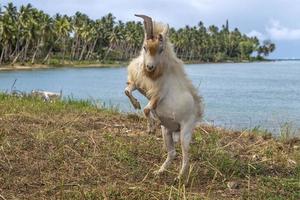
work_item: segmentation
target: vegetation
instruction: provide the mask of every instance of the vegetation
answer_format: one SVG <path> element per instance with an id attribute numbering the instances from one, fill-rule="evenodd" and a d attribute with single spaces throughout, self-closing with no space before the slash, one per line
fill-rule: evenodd
<path id="1" fill-rule="evenodd" d="M 300 141 L 296 139 L 284 140 L 277 140 L 256 128 L 252 131 L 228 131 L 211 127 L 200 127 L 195 132 L 191 148 L 191 164 L 188 185 L 174 184 L 173 179 L 177 175 L 180 165 L 180 153 L 169 170 L 160 177 L 155 177 L 153 173 L 165 159 L 161 136 L 158 132 L 154 135 L 145 134 L 146 120 L 136 115 L 121 114 L 112 110 L 94 107 L 89 102 L 68 100 L 49 103 L 30 97 L 21 98 L 0 93 L 0 199 L 172 199 L 300 199 Z"/>
<path id="2" fill-rule="evenodd" d="M 40 63 L 45 64 L 53 64 L 76 63 L 85 61 L 94 62 L 127 61 L 138 54 L 143 38 L 143 28 L 142 23 L 133 21 L 129 22 L 116 21 L 115 17 L 110 13 L 100 19 L 92 20 L 85 14 L 78 12 L 73 16 L 62 15 L 58 14 L 52 17 L 40 10 L 34 8 L 29 4 L 21 6 L 19 9 L 11 3 L 8 4 L 0 8 L 0 64 L 10 64 L 14 65 L 15 63 L 28 64 Z M 170 39 L 174 44 L 177 55 L 182 59 L 189 62 L 205 62 L 238 61 L 246 60 L 263 59 L 262 55 L 266 56 L 274 50 L 275 46 L 272 42 L 268 41 L 261 45 L 259 41 L 256 37 L 249 37 L 241 33 L 236 27 L 233 31 L 229 30 L 228 22 L 220 29 L 213 25 L 207 27 L 200 21 L 198 25 L 193 27 L 187 26 L 177 30 L 173 28 L 170 29 Z M 252 57 L 255 51 L 258 57 Z"/>

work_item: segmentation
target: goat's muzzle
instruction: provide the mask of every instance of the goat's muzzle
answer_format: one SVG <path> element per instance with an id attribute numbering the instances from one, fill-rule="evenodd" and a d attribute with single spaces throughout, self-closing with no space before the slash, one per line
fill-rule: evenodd
<path id="1" fill-rule="evenodd" d="M 155 70 L 155 66 L 150 64 L 151 65 L 147 64 L 146 66 L 146 70 L 149 72 L 153 72 Z"/>

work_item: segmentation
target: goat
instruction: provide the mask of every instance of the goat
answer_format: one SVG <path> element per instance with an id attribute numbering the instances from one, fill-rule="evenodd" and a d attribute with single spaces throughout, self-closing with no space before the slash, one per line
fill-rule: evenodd
<path id="1" fill-rule="evenodd" d="M 196 89 L 186 75 L 183 66 L 183 62 L 177 58 L 172 45 L 169 41 L 168 36 L 168 25 L 152 21 L 152 18 L 144 15 L 135 15 L 144 19 L 145 37 L 140 55 L 131 62 L 128 67 L 128 85 L 125 92 L 136 109 L 140 106 L 139 102 L 132 95 L 132 91 L 138 90 L 150 100 L 144 110 L 146 117 L 151 113 L 160 120 L 163 139 L 167 152 L 167 157 L 165 161 L 158 170 L 154 172 L 157 176 L 164 172 L 176 155 L 174 144 L 175 135 L 179 134 L 182 152 L 182 165 L 179 173 L 176 179 L 180 179 L 186 174 L 189 164 L 189 147 L 193 131 L 198 121 L 202 119 L 203 109 L 202 97 L 199 96 Z"/>

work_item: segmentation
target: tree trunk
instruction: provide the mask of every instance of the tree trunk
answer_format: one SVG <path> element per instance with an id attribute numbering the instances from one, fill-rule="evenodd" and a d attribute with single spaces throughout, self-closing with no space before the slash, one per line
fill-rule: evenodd
<path id="1" fill-rule="evenodd" d="M 75 50 L 75 59 L 78 59 L 79 57 L 80 51 L 81 41 L 79 38 L 78 41 L 77 48 Z"/>
<path id="2" fill-rule="evenodd" d="M 11 64 L 13 66 L 18 59 L 22 52 L 23 52 L 24 48 L 16 55 L 16 56 Z"/>
<path id="3" fill-rule="evenodd" d="M 66 63 L 65 62 L 65 58 L 66 46 L 66 40 L 64 37 L 63 42 L 63 53 L 62 64 Z"/>
<path id="4" fill-rule="evenodd" d="M 85 43 L 81 52 L 79 59 L 79 61 L 81 61 L 87 46 L 87 43 Z"/>
<path id="5" fill-rule="evenodd" d="M 103 61 L 106 60 L 106 59 L 108 55 L 112 49 L 112 46 L 110 45 L 103 59 Z"/>
<path id="6" fill-rule="evenodd" d="M 90 59 L 90 55 L 94 52 L 95 47 L 97 43 L 97 40 L 99 39 L 96 39 L 93 44 L 91 49 L 89 51 L 85 59 L 88 60 Z"/>
<path id="7" fill-rule="evenodd" d="M 60 39 L 60 37 L 55 40 L 57 41 L 54 41 L 53 46 L 50 46 L 50 48 L 46 56 L 42 62 L 44 64 L 50 57 L 53 47 Z"/>
<path id="8" fill-rule="evenodd" d="M 51 46 L 47 54 L 42 63 L 43 64 L 48 60 L 52 51 L 52 47 Z"/>
<path id="9" fill-rule="evenodd" d="M 37 53 L 39 49 L 37 47 L 33 55 L 31 62 L 32 65 L 35 64 L 35 58 Z"/>
<path id="10" fill-rule="evenodd" d="M 13 53 L 9 56 L 13 58 L 15 54 L 18 54 L 19 44 L 18 40 L 16 43 L 16 46 L 13 52 Z"/>
<path id="11" fill-rule="evenodd" d="M 31 64 L 34 64 L 35 62 L 35 58 L 40 46 L 40 41 L 38 41 L 37 44 L 37 46 L 32 58 Z"/>
<path id="12" fill-rule="evenodd" d="M 11 45 L 8 45 L 8 49 L 7 47 L 5 54 L 6 61 L 9 61 L 11 59 L 9 58 L 11 53 L 10 54 L 11 50 Z"/>
<path id="13" fill-rule="evenodd" d="M 76 33 L 74 44 L 73 42 L 71 56 L 71 60 L 75 59 L 75 55 L 78 44 L 78 37 Z"/>
<path id="14" fill-rule="evenodd" d="M 5 47 L 3 47 L 0 58 L 0 64 L 2 64 L 2 62 L 4 55 Z"/>
<path id="15" fill-rule="evenodd" d="M 29 44 L 29 40 L 26 40 L 25 49 L 24 51 L 23 62 L 25 61 L 26 63 L 27 56 L 27 52 Z"/>

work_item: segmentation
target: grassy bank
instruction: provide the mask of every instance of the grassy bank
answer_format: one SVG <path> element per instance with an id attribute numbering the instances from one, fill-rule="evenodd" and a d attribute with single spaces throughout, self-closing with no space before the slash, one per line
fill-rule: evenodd
<path id="1" fill-rule="evenodd" d="M 152 173 L 164 160 L 166 155 L 162 147 L 162 140 L 158 131 L 156 135 L 149 135 L 145 133 L 146 123 L 144 119 L 136 115 L 119 114 L 115 110 L 94 108 L 89 102 L 70 101 L 47 103 L 37 99 L 12 97 L 0 93 L 0 199 L 185 199 L 300 199 L 300 142 L 295 139 L 289 140 L 283 140 L 275 139 L 258 131 L 252 132 L 234 132 L 211 127 L 202 127 L 195 130 L 191 151 L 191 167 L 187 186 L 174 184 L 173 180 L 179 170 L 181 154 L 178 146 L 179 154 L 168 172 L 159 177 L 155 177 Z"/>

